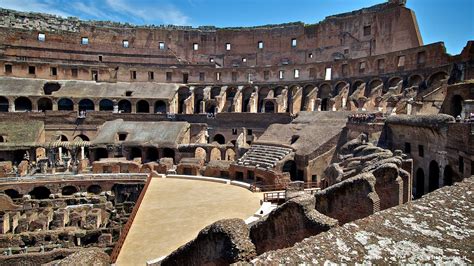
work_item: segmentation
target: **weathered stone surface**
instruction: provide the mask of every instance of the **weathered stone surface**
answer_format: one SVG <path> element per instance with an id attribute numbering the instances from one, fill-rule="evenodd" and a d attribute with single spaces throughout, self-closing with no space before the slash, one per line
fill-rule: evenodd
<path id="1" fill-rule="evenodd" d="M 100 249 L 96 248 L 90 248 L 88 249 L 83 249 L 70 255 L 63 259 L 55 261 L 45 264 L 47 266 L 53 266 L 51 265 L 60 266 L 86 265 L 103 266 L 110 265 L 109 261 L 110 259 L 108 255 Z"/>
<path id="2" fill-rule="evenodd" d="M 273 211 L 264 219 L 252 226 L 250 230 L 250 237 L 256 247 L 257 255 L 269 250 L 273 250 L 290 246 L 297 242 L 302 240 L 307 237 L 326 231 L 338 224 L 337 220 L 321 214 L 315 210 L 315 200 L 314 196 L 307 194 L 301 194 L 300 196 L 292 198 Z"/>
<path id="3" fill-rule="evenodd" d="M 473 264 L 474 256 L 472 252 L 474 248 L 474 224 L 470 221 L 474 215 L 474 178 L 469 178 L 452 186 L 442 188 L 410 203 L 385 210 L 363 219 L 359 220 L 306 239 L 290 248 L 265 253 L 253 260 L 253 264 L 262 265 L 285 263 L 293 264 L 297 263 L 322 264 L 326 262 L 343 263 L 373 263 L 377 264 L 410 263 L 450 263 Z"/>
<path id="4" fill-rule="evenodd" d="M 161 265 L 165 266 L 168 265 L 227 265 L 231 263 L 252 258 L 256 255 L 254 244 L 250 241 L 248 228 L 244 221 L 240 219 L 229 219 L 218 221 L 208 226 L 201 231 L 195 239 L 176 250 L 164 259 Z"/>

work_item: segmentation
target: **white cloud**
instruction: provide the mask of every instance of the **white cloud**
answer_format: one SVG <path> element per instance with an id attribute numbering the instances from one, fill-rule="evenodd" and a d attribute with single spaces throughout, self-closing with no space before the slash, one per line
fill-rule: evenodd
<path id="1" fill-rule="evenodd" d="M 132 17 L 138 18 L 142 20 L 146 23 L 152 23 L 158 21 L 164 24 L 185 25 L 189 22 L 189 18 L 185 15 L 178 9 L 174 6 L 170 4 L 156 3 L 155 1 L 154 5 L 150 5 L 142 6 L 138 7 L 130 4 L 122 0 L 106 0 L 107 5 L 113 10 L 118 13 L 126 14 Z"/>
<path id="2" fill-rule="evenodd" d="M 56 8 L 62 6 L 60 0 L 0 0 L 0 7 L 22 11 L 29 12 L 38 12 L 58 15 L 64 17 L 72 16 L 69 12 L 67 12 L 60 8 Z"/>

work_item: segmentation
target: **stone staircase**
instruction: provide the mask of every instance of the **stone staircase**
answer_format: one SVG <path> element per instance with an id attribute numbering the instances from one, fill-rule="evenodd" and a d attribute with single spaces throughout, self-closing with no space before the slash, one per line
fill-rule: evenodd
<path id="1" fill-rule="evenodd" d="M 292 151 L 292 149 L 283 147 L 276 146 L 262 145 L 255 144 L 251 146 L 251 147 L 241 158 L 237 160 L 237 164 L 243 166 L 251 166 L 258 167 L 266 169 L 271 169 L 275 167 L 276 163 L 282 159 Z"/>

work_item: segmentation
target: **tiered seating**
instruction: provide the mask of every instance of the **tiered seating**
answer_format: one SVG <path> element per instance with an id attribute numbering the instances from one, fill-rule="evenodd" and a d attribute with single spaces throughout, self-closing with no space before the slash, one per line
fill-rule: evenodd
<path id="1" fill-rule="evenodd" d="M 239 159 L 237 161 L 237 165 L 248 166 L 252 166 L 259 167 L 267 169 L 275 168 L 276 163 L 282 159 L 292 151 L 292 149 L 283 147 L 276 146 L 260 145 L 252 145 L 250 149 Z"/>

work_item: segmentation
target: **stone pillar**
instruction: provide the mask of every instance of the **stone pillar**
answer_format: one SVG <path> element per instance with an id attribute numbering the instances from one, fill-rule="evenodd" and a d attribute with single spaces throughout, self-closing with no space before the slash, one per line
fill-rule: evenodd
<path id="1" fill-rule="evenodd" d="M 11 99 L 9 102 L 9 112 L 15 112 L 15 104 L 14 99 Z"/>
<path id="2" fill-rule="evenodd" d="M 317 111 L 321 111 L 321 100 L 320 98 L 316 98 L 314 102 L 314 110 Z"/>
<path id="3" fill-rule="evenodd" d="M 60 147 L 59 146 L 58 151 L 59 162 L 62 163 L 62 147 Z"/>
<path id="4" fill-rule="evenodd" d="M 411 103 L 407 103 L 407 107 L 406 108 L 407 112 L 406 113 L 407 115 L 411 115 L 412 111 L 412 104 Z"/>
<path id="5" fill-rule="evenodd" d="M 118 102 L 117 100 L 113 100 L 113 113 L 119 113 L 119 109 Z"/>
<path id="6" fill-rule="evenodd" d="M 315 99 L 310 99 L 309 104 L 309 111 L 314 111 L 315 109 Z"/>
<path id="7" fill-rule="evenodd" d="M 347 98 L 343 97 L 342 98 L 342 110 L 345 110 L 346 108 L 347 102 Z"/>
<path id="8" fill-rule="evenodd" d="M 137 113 L 136 104 L 137 103 L 133 101 L 129 101 L 131 102 L 131 113 Z"/>
<path id="9" fill-rule="evenodd" d="M 80 160 L 84 160 L 85 158 L 85 150 L 84 146 L 82 146 L 80 147 L 81 151 Z"/>
<path id="10" fill-rule="evenodd" d="M 52 104 L 52 110 L 54 111 L 58 111 L 58 102 L 57 101 L 53 101 Z"/>
<path id="11" fill-rule="evenodd" d="M 199 110 L 201 114 L 205 114 L 206 112 L 206 101 L 204 100 L 200 102 Z"/>

